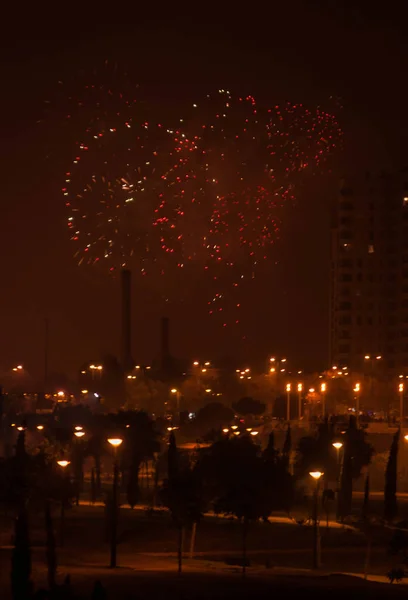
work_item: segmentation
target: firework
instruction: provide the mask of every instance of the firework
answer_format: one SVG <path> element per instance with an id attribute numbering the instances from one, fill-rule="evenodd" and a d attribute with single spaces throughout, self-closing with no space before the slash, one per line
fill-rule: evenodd
<path id="1" fill-rule="evenodd" d="M 91 112 L 76 148 L 73 163 L 67 171 L 63 191 L 68 211 L 68 225 L 76 250 L 77 264 L 102 265 L 111 272 L 126 266 L 143 275 L 152 275 L 151 281 L 170 273 L 171 282 L 164 293 L 168 298 L 172 289 L 179 298 L 181 286 L 185 297 L 199 281 L 206 295 L 205 301 L 210 314 L 221 314 L 223 323 L 239 320 L 231 307 L 240 308 L 240 287 L 255 277 L 260 264 L 271 258 L 274 244 L 279 237 L 282 206 L 296 199 L 296 190 L 305 172 L 315 172 L 339 141 L 341 131 L 335 117 L 319 109 L 311 110 L 299 104 L 277 105 L 270 109 L 259 109 L 253 96 L 235 97 L 227 90 L 222 90 L 185 109 L 183 118 L 175 125 L 163 124 L 152 118 L 144 103 L 102 86 L 88 85 L 85 90 L 91 101 L 77 100 L 77 118 Z M 95 112 L 84 110 L 94 104 Z M 174 285 L 176 272 L 180 285 Z"/>

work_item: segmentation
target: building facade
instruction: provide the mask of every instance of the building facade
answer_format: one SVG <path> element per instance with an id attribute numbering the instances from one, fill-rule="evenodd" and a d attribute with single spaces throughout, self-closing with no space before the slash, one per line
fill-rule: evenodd
<path id="1" fill-rule="evenodd" d="M 373 375 L 387 374 L 392 377 L 408 373 L 408 171 L 399 173 L 375 175 L 368 174 L 358 179 L 342 180 L 332 218 L 331 241 L 330 337 L 330 360 L 333 366 L 347 366 L 351 371 L 360 372 L 371 370 Z"/>

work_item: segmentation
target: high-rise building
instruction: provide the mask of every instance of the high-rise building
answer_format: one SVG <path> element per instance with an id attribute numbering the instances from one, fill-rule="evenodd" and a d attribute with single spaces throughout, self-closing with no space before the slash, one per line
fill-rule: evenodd
<path id="1" fill-rule="evenodd" d="M 385 374 L 408 373 L 408 171 L 391 174 L 372 175 L 367 173 L 364 177 L 342 181 L 339 195 L 334 208 L 331 236 L 330 344 L 330 360 L 333 366 L 346 366 L 355 371 L 362 372 L 367 364 Z"/>

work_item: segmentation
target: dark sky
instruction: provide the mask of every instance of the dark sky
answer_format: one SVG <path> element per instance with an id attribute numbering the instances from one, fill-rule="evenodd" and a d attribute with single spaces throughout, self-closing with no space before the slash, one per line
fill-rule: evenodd
<path id="1" fill-rule="evenodd" d="M 245 300 L 247 341 L 211 326 L 205 314 L 198 314 L 193 305 L 171 308 L 173 353 L 177 355 L 211 358 L 225 354 L 252 361 L 272 352 L 287 353 L 298 366 L 324 368 L 327 354 L 329 213 L 338 178 L 347 172 L 403 166 L 408 127 L 406 112 L 407 46 L 404 29 L 407 15 L 392 1 L 377 9 L 373 3 L 353 2 L 354 8 L 344 9 L 342 2 L 289 2 L 287 8 L 258 9 L 246 3 L 246 10 L 212 11 L 209 4 L 201 4 L 196 14 L 156 11 L 156 15 L 140 11 L 118 11 L 117 16 L 101 15 L 101 6 L 85 13 L 69 8 L 65 14 L 9 14 L 3 20 L 1 40 L 1 132 L 0 241 L 1 271 L 0 324 L 1 329 L 0 370 L 21 361 L 35 378 L 41 376 L 43 356 L 43 324 L 46 316 L 51 321 L 50 369 L 72 373 L 83 360 L 119 350 L 119 295 L 117 282 L 76 267 L 65 226 L 65 211 L 60 191 L 66 158 L 70 153 L 57 104 L 44 115 L 44 100 L 51 98 L 57 81 L 73 79 L 80 68 L 91 68 L 108 58 L 125 65 L 135 79 L 149 88 L 157 103 L 176 105 L 181 100 L 222 86 L 253 94 L 268 103 L 285 99 L 324 105 L 331 94 L 341 97 L 344 108 L 339 116 L 345 133 L 344 152 L 333 161 L 331 176 L 315 177 L 295 208 L 287 210 L 275 266 L 255 284 Z M 158 351 L 158 321 L 164 307 L 134 290 L 134 358 L 149 362 Z"/>

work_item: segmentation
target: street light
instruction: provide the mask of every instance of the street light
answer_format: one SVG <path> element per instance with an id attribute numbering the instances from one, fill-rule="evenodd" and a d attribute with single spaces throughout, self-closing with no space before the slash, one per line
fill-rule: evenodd
<path id="1" fill-rule="evenodd" d="M 76 426 L 73 428 L 77 431 L 82 431 L 83 429 L 83 427 L 79 425 L 77 426 Z"/>
<path id="2" fill-rule="evenodd" d="M 251 431 L 250 434 L 252 436 L 257 436 L 259 433 L 259 431 Z"/>
<path id="3" fill-rule="evenodd" d="M 404 386 L 403 382 L 398 384 L 398 388 L 400 399 L 400 427 L 402 428 L 403 421 L 404 415 Z"/>
<path id="4" fill-rule="evenodd" d="M 224 432 L 222 433 L 226 433 L 225 434 L 229 432 L 229 428 L 225 428 L 222 430 Z"/>
<path id="5" fill-rule="evenodd" d="M 171 394 L 176 395 L 176 409 L 178 414 L 179 414 L 180 404 L 180 393 L 178 389 L 174 388 L 173 388 L 170 390 Z"/>
<path id="6" fill-rule="evenodd" d="M 67 468 L 70 464 L 70 461 L 62 459 L 56 462 L 63 470 L 62 490 L 61 499 L 60 524 L 60 546 L 62 547 L 64 544 L 64 530 L 65 512 L 65 508 L 67 485 L 69 481 L 69 472 Z"/>
<path id="7" fill-rule="evenodd" d="M 319 522 L 318 507 L 319 487 L 320 481 L 324 473 L 320 471 L 313 471 L 308 473 L 316 482 L 314 494 L 313 528 L 313 568 L 318 569 L 320 566 L 320 539 Z"/>
<path id="8" fill-rule="evenodd" d="M 291 384 L 289 383 L 286 384 L 287 400 L 287 408 L 286 406 L 287 412 L 286 410 L 287 414 L 286 417 L 288 422 L 290 422 L 290 400 Z"/>
<path id="9" fill-rule="evenodd" d="M 326 414 L 326 391 L 327 387 L 326 383 L 322 383 L 320 387 L 320 389 L 322 396 L 322 406 L 323 418 L 325 418 Z"/>
<path id="10" fill-rule="evenodd" d="M 45 428 L 44 427 L 43 425 L 37 425 L 37 430 L 41 431 Z"/>
<path id="11" fill-rule="evenodd" d="M 343 443 L 339 442 L 333 442 L 332 445 L 336 450 L 337 456 L 337 461 L 338 465 L 340 461 L 339 458 L 340 454 L 340 450 L 343 446 Z"/>
<path id="12" fill-rule="evenodd" d="M 112 500 L 111 513 L 112 517 L 110 547 L 110 567 L 114 569 L 117 565 L 117 538 L 118 516 L 118 501 L 117 497 L 118 493 L 118 483 L 119 467 L 117 457 L 117 451 L 123 442 L 123 439 L 119 438 L 108 438 L 108 443 L 113 447 L 114 451 L 113 485 L 112 488 Z"/>
<path id="13" fill-rule="evenodd" d="M 302 416 L 302 397 L 303 385 L 302 383 L 298 383 L 297 385 L 298 397 L 298 419 L 301 420 Z"/>
<path id="14" fill-rule="evenodd" d="M 83 431 L 75 431 L 74 434 L 78 439 L 82 438 L 85 434 L 85 432 Z"/>
<path id="15" fill-rule="evenodd" d="M 356 383 L 354 388 L 352 389 L 355 393 L 356 397 L 356 418 L 357 428 L 359 425 L 360 403 L 360 394 L 361 388 L 360 383 Z"/>
<path id="16" fill-rule="evenodd" d="M 238 426 L 236 425 L 232 425 L 231 428 L 231 429 L 235 430 L 238 429 Z"/>

